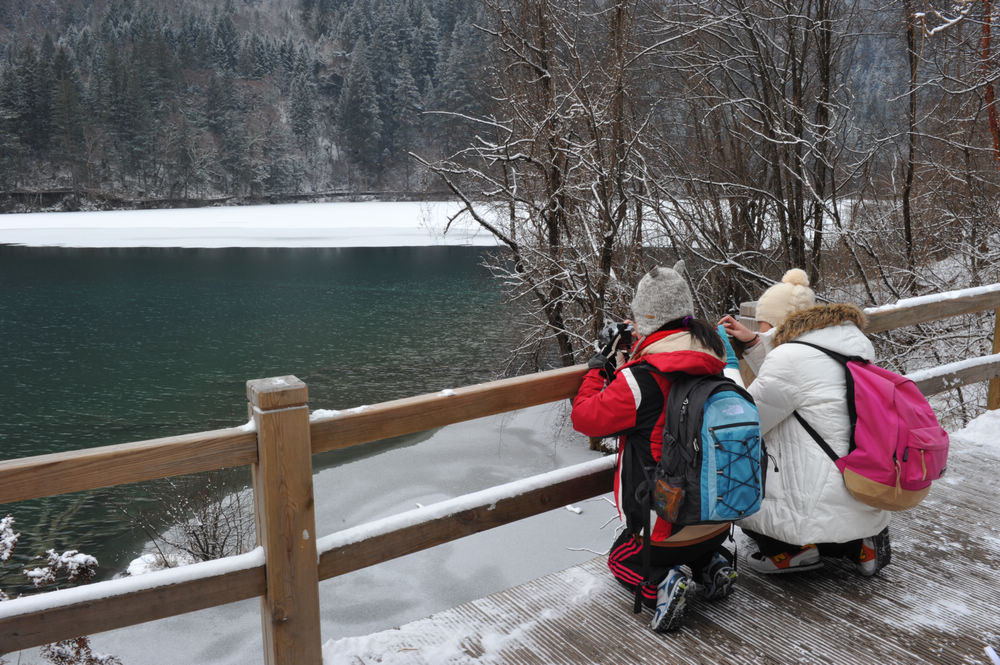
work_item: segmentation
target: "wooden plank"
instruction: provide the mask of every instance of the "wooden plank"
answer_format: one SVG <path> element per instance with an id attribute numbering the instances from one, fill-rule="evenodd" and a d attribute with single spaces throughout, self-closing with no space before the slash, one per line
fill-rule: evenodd
<path id="1" fill-rule="evenodd" d="M 35 498 L 69 493 L 248 464 L 256 461 L 256 434 L 236 428 L 231 428 L 178 436 L 0 461 L 0 504 Z"/>
<path id="2" fill-rule="evenodd" d="M 423 431 L 450 424 L 570 398 L 576 394 L 587 368 L 581 365 L 545 372 L 387 402 L 346 411 L 328 418 L 316 418 L 312 424 L 312 442 L 314 454 L 392 437 Z"/>
<path id="3" fill-rule="evenodd" d="M 966 385 L 990 380 L 1000 375 L 1000 354 L 973 359 L 977 362 L 963 361 L 930 369 L 910 373 L 911 378 L 924 395 L 932 395 Z"/>
<path id="4" fill-rule="evenodd" d="M 103 597 L 97 594 L 92 599 L 48 605 L 44 608 L 19 614 L 0 617 L 0 655 L 57 641 L 133 625 L 263 595 L 266 588 L 263 564 L 255 567 L 140 590 L 125 594 Z M 67 595 L 84 589 L 77 588 L 41 595 L 46 596 Z M 16 607 L 16 601 L 9 601 L 3 608 Z M 116 580 L 105 584 L 112 584 L 120 582 Z M 35 600 L 34 595 L 25 600 Z"/>
<path id="5" fill-rule="evenodd" d="M 319 570 L 320 579 L 327 579 L 422 550 L 469 535 L 496 527 L 608 492 L 612 486 L 614 468 L 607 468 L 499 500 L 488 500 L 478 505 L 450 515 L 410 525 L 388 533 L 373 535 L 364 540 L 332 549 L 320 555 Z"/>
<path id="6" fill-rule="evenodd" d="M 868 320 L 866 332 L 873 333 L 937 320 L 965 314 L 1000 308 L 1000 284 L 989 287 L 977 287 L 929 297 L 920 297 L 903 300 L 895 305 L 889 305 L 865 310 Z"/>
<path id="7" fill-rule="evenodd" d="M 253 485 L 258 544 L 263 547 L 266 561 L 266 593 L 261 602 L 264 653 L 266 665 L 322 665 L 322 645 L 320 628 L 315 524 L 309 417 L 306 385 L 294 376 L 247 381 L 247 393 L 257 430 L 259 460 L 253 466 Z"/>
<path id="8" fill-rule="evenodd" d="M 931 296 L 910 298 L 899 301 L 896 304 L 865 308 L 864 312 L 868 318 L 868 324 L 864 332 L 874 333 L 966 314 L 1000 308 L 1000 283 L 983 287 L 975 287 Z M 740 321 L 755 331 L 756 301 L 747 301 L 740 304 Z M 1000 352 L 1000 349 L 995 349 L 993 353 Z"/>

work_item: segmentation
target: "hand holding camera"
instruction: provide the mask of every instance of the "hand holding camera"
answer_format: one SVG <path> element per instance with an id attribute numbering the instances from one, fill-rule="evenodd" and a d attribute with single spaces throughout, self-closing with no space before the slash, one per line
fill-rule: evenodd
<path id="1" fill-rule="evenodd" d="M 620 322 L 622 323 L 609 323 L 599 332 L 597 345 L 601 350 L 592 356 L 588 362 L 588 367 L 592 369 L 601 369 L 604 376 L 608 379 L 612 377 L 617 366 L 626 360 L 628 352 L 634 342 L 634 326 L 630 323 Z"/>
<path id="2" fill-rule="evenodd" d="M 598 344 L 601 348 L 601 353 L 608 357 L 612 357 L 619 350 L 626 352 L 632 347 L 633 343 L 635 328 L 631 323 L 625 322 L 613 322 L 606 325 L 600 332 L 598 338 Z"/>

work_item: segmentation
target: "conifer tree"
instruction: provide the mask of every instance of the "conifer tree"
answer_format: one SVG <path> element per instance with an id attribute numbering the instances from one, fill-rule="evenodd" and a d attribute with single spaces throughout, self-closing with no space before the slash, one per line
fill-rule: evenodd
<path id="1" fill-rule="evenodd" d="M 351 161 L 363 167 L 369 174 L 373 173 L 381 160 L 380 149 L 382 137 L 382 123 L 380 118 L 376 89 L 369 67 L 367 53 L 368 49 L 365 39 L 360 39 L 351 55 L 351 62 L 347 78 L 338 105 L 338 123 L 344 148 Z"/>
<path id="2" fill-rule="evenodd" d="M 56 160 L 70 167 L 74 187 L 78 186 L 83 173 L 84 151 L 84 142 L 82 118 L 83 114 L 80 99 L 81 88 L 78 74 L 65 49 L 59 47 L 54 63 L 54 74 L 55 88 L 53 96 L 53 155 Z"/>
<path id="3" fill-rule="evenodd" d="M 429 7 L 425 4 L 422 9 L 419 21 L 414 34 L 411 62 L 411 68 L 414 80 L 420 83 L 422 93 L 427 93 L 427 84 L 433 81 L 437 65 L 438 44 L 440 39 L 438 23 L 430 11 Z"/>
<path id="4" fill-rule="evenodd" d="M 415 148 L 416 133 L 420 123 L 421 101 L 420 92 L 413 78 L 409 64 L 408 59 L 404 57 L 396 83 L 391 110 L 392 116 L 392 122 L 395 129 L 394 138 L 394 143 L 391 148 L 393 153 L 402 155 L 404 160 L 404 175 L 406 187 L 409 190 L 411 173 L 409 159 L 406 155 Z"/>
<path id="5" fill-rule="evenodd" d="M 291 91 L 290 112 L 292 130 L 300 147 L 307 147 L 312 140 L 315 130 L 315 94 L 314 89 L 305 75 L 299 74 L 293 82 Z"/>

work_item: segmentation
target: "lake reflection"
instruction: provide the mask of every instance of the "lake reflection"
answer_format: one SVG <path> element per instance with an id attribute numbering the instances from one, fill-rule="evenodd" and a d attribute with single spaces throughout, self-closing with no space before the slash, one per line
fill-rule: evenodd
<path id="1" fill-rule="evenodd" d="M 293 373 L 309 385 L 311 408 L 342 409 L 494 379 L 511 344 L 498 288 L 479 263 L 490 249 L 461 247 L 286 249 L 61 249 L 0 246 L 0 458 L 12 458 L 229 427 L 246 422 L 245 382 L 249 379 Z M 143 496 L 141 487 L 125 487 L 0 507 L 0 515 L 13 513 L 22 536 L 20 555 L 39 554 L 38 547 L 78 548 L 98 556 L 106 572 L 126 562 L 141 534 L 133 534 L 115 506 Z"/>

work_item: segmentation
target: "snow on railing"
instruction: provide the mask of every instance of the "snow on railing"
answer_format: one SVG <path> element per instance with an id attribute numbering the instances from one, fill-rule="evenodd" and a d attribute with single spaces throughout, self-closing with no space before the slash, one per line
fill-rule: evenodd
<path id="1" fill-rule="evenodd" d="M 149 591 L 174 585 L 201 581 L 235 572 L 264 567 L 265 562 L 263 548 L 257 547 L 249 552 L 224 558 L 154 571 L 138 576 L 130 576 L 16 598 L 0 603 L 0 619 L 29 614 L 36 614 L 75 604 L 88 604 L 103 600 L 143 591 Z"/>

